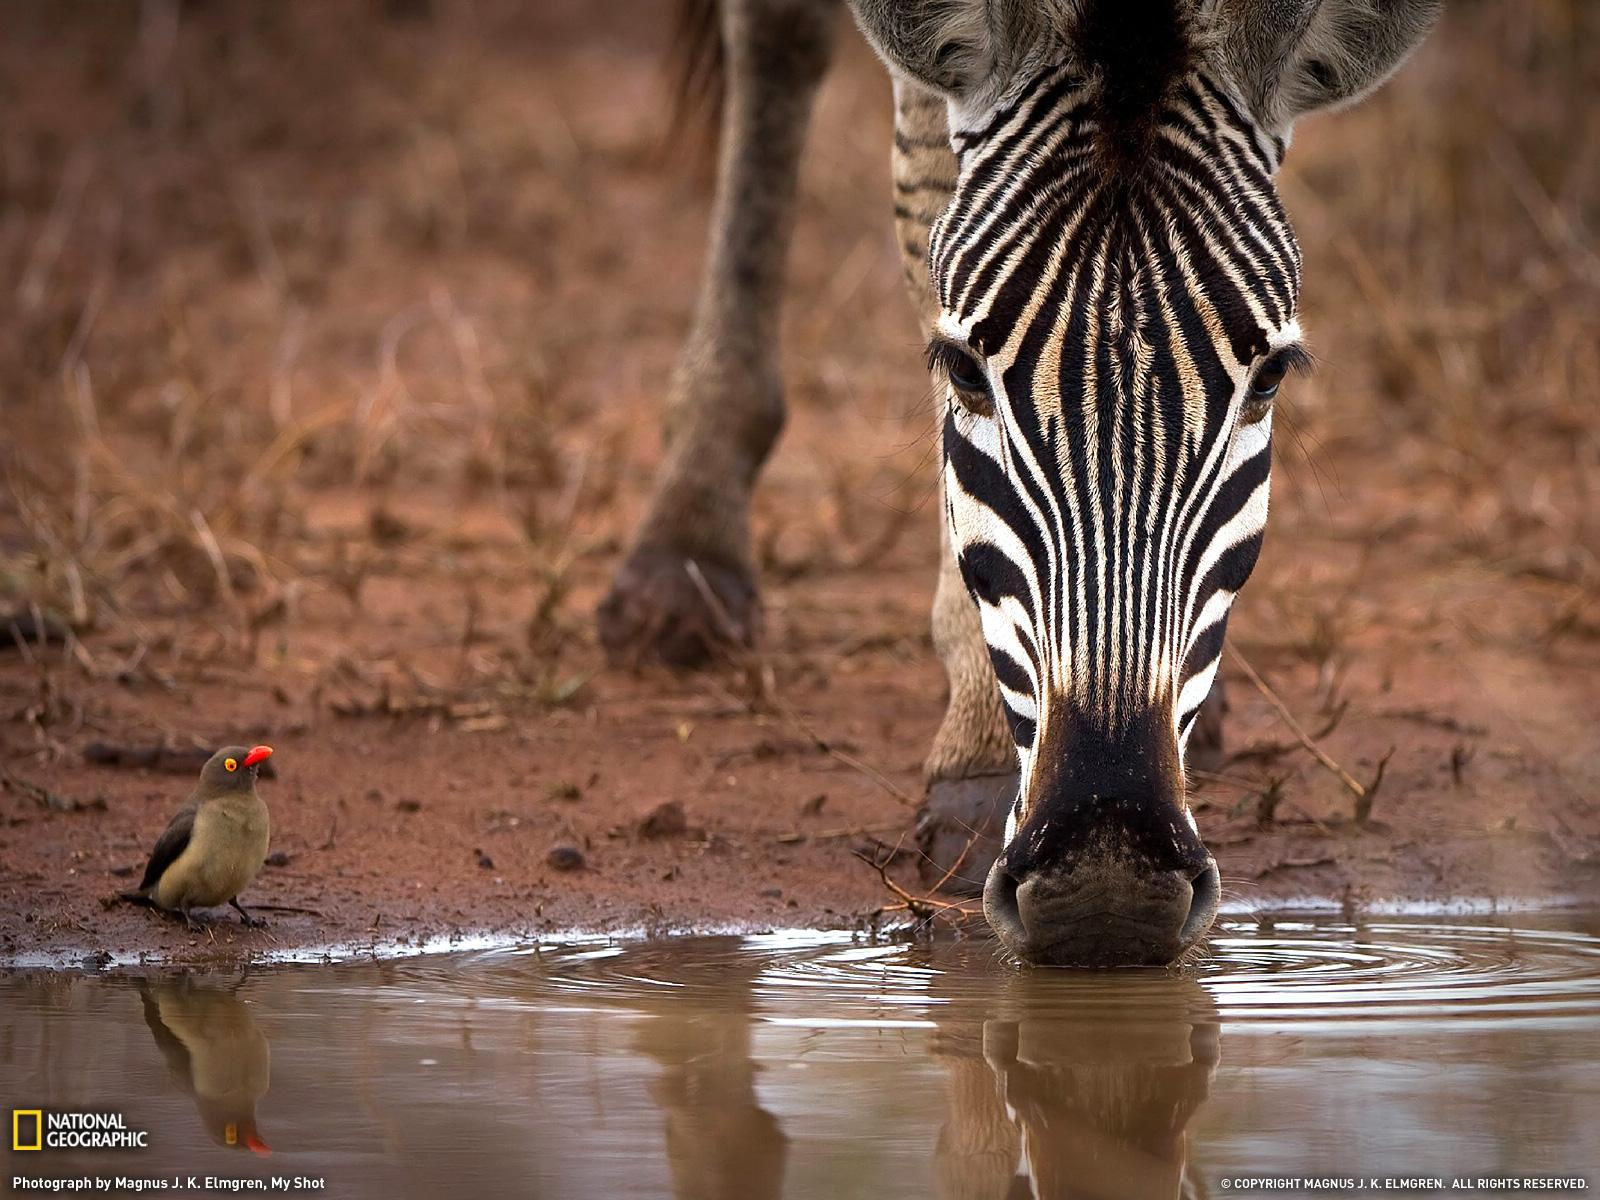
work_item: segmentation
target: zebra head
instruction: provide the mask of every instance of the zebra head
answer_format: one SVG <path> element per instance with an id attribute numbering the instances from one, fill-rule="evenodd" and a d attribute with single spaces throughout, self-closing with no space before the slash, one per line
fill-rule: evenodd
<path id="1" fill-rule="evenodd" d="M 928 264 L 939 307 L 928 355 L 948 394 L 943 433 L 945 514 L 963 578 L 976 604 L 1020 760 L 1020 786 L 985 893 L 986 915 L 1007 948 L 1023 959 L 1080 964 L 1170 963 L 1205 936 L 1218 909 L 1219 877 L 1185 800 L 1184 746 L 1217 671 L 1230 604 L 1254 567 L 1267 519 L 1273 397 L 1286 373 L 1306 363 L 1297 312 L 1301 256 L 1273 183 L 1296 116 L 1358 97 L 1393 70 L 1433 20 L 1436 0 L 855 0 L 859 22 L 894 68 L 945 95 L 959 174 L 951 201 L 930 233 Z"/>

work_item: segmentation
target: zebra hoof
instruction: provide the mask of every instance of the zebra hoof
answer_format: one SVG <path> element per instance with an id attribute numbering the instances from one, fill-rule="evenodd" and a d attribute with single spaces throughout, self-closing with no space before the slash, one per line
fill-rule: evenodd
<path id="1" fill-rule="evenodd" d="M 681 670 L 703 666 L 719 654 L 752 646 L 759 631 L 759 603 L 753 579 L 744 569 L 710 561 L 694 560 L 669 549 L 645 546 L 635 549 L 619 570 L 596 613 L 600 640 L 613 664 L 634 665 L 651 659 Z"/>
<path id="2" fill-rule="evenodd" d="M 1015 800 L 1019 778 L 1012 772 L 933 781 L 919 812 L 915 834 L 920 851 L 919 872 L 924 885 L 945 893 L 960 896 L 981 896 L 987 874 L 1002 848 L 1008 810 Z"/>

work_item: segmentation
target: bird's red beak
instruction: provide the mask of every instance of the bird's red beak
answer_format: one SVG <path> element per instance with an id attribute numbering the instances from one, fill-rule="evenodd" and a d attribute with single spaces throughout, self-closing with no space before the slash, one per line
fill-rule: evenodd
<path id="1" fill-rule="evenodd" d="M 252 766 L 264 761 L 272 755 L 273 751 L 270 746 L 259 745 L 252 748 L 243 760 L 243 765 L 247 767 Z"/>
<path id="2" fill-rule="evenodd" d="M 259 1137 L 252 1133 L 246 1135 L 244 1139 L 246 1146 L 255 1154 L 262 1157 L 270 1156 L 271 1150 Z"/>

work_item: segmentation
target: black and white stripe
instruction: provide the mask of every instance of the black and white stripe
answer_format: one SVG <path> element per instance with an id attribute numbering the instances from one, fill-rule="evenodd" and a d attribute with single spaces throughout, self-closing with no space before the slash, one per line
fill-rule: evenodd
<path id="1" fill-rule="evenodd" d="M 1216 672 L 1229 606 L 1255 563 L 1267 518 L 1271 409 L 1251 394 L 1257 373 L 1271 356 L 1297 358 L 1299 252 L 1271 181 L 1285 146 L 1255 128 L 1234 96 L 1199 65 L 1185 68 L 1131 131 L 1109 116 L 1102 81 L 1062 64 L 1027 81 L 998 109 L 968 117 L 952 109 L 960 175 L 951 203 L 932 231 L 928 260 L 941 307 L 932 358 L 971 356 L 988 381 L 982 404 L 954 384 L 944 430 L 946 512 L 966 583 L 976 601 L 1022 764 L 1024 798 L 1045 726 L 1069 714 L 1112 732 L 1155 710 L 1169 715 L 1180 751 Z"/>

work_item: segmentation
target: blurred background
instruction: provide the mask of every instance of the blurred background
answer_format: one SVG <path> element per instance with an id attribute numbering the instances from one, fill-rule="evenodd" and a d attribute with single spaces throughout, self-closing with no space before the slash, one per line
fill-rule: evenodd
<path id="1" fill-rule="evenodd" d="M 277 605 L 287 626 L 354 598 L 419 536 L 502 541 L 507 576 L 604 567 L 634 512 L 658 446 L 656 406 L 696 285 L 710 185 L 705 149 L 672 146 L 666 73 L 670 4 L 408 0 L 328 3 L 8 3 L 3 30 L 0 153 L 0 365 L 5 385 L 4 589 L 46 602 L 82 632 L 160 624 L 178 656 L 201 629 L 230 637 Z M 1306 317 L 1323 369 L 1290 397 L 1274 543 L 1300 522 L 1364 533 L 1390 541 L 1426 529 L 1414 551 L 1571 586 L 1548 631 L 1594 627 L 1596 467 L 1600 467 L 1600 8 L 1581 0 L 1458 3 L 1410 67 L 1368 104 L 1301 128 L 1282 185 L 1306 253 Z M 779 600 L 785 580 L 900 548 L 932 561 L 932 426 L 887 222 L 887 83 L 852 29 L 811 136 L 783 351 L 794 421 L 762 494 L 759 543 Z"/>
<path id="2" fill-rule="evenodd" d="M 644 0 L 343 0 L 339 3 L 9 0 L 0 29 L 0 610 L 34 604 L 72 635 L 45 677 L 14 654 L 0 679 L 0 745 L 44 763 L 67 759 L 96 728 L 156 739 L 203 736 L 214 714 L 255 706 L 299 720 L 424 712 L 446 728 L 486 732 L 565 712 L 575 756 L 606 755 L 622 725 L 662 743 L 688 736 L 648 698 L 701 687 L 667 678 L 637 686 L 603 673 L 590 614 L 641 504 L 659 448 L 658 405 L 695 292 L 711 192 L 705 147 L 673 144 L 667 69 L 673 6 Z M 1589 0 L 1452 1 L 1436 34 L 1391 84 L 1358 108 L 1301 125 L 1281 181 L 1305 254 L 1304 320 L 1321 367 L 1285 391 L 1268 550 L 1232 624 L 1235 641 L 1363 777 L 1398 743 L 1386 789 L 1423 796 L 1483 742 L 1482 802 L 1503 805 L 1512 780 L 1542 762 L 1559 797 L 1594 795 L 1600 612 L 1600 5 Z M 792 418 L 757 499 L 756 530 L 768 609 L 766 659 L 784 696 L 857 746 L 909 794 L 941 707 L 941 681 L 925 628 L 936 554 L 935 428 L 890 226 L 888 81 L 853 29 L 844 27 L 807 150 L 782 350 Z M 1301 782 L 1304 805 L 1348 803 L 1314 768 Z M 1242 698 L 1240 745 L 1273 726 L 1272 713 Z M 680 786 L 697 793 L 719 766 L 697 761 Z"/>

